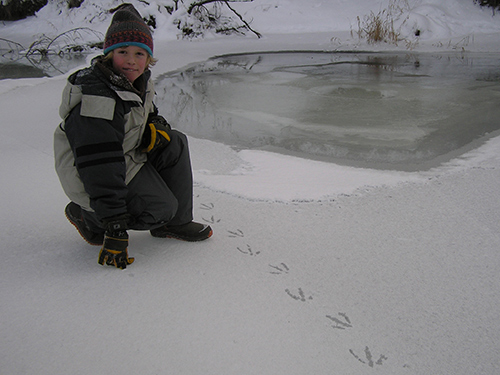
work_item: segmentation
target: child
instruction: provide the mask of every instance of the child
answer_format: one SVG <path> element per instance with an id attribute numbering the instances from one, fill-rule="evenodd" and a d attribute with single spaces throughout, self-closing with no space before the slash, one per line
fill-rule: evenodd
<path id="1" fill-rule="evenodd" d="M 170 237 L 188 241 L 202 241 L 213 235 L 210 226 L 192 222 L 193 184 L 189 152 L 186 136 L 170 127 L 153 103 L 154 89 L 149 67 L 154 65 L 152 34 L 139 13 L 131 4 L 123 4 L 116 9 L 105 38 L 103 56 L 96 57 L 90 66 L 71 75 L 63 92 L 62 101 L 59 111 L 63 120 L 54 133 L 54 145 L 56 170 L 64 190 L 71 201 L 65 209 L 65 215 L 89 244 L 101 246 L 98 263 L 124 269 L 135 260 L 128 256 L 128 229 L 139 230 L 149 230 L 154 237 Z"/>

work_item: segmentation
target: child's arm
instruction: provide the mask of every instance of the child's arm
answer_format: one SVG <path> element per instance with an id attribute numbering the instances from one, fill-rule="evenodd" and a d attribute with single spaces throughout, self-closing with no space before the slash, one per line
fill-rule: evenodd
<path id="1" fill-rule="evenodd" d="M 81 116 L 80 111 L 80 103 L 73 110 L 65 122 L 65 130 L 75 158 L 75 164 L 86 191 L 89 195 L 91 206 L 100 220 L 120 215 L 127 213 L 126 200 L 128 189 L 125 181 L 126 173 L 125 160 L 122 147 L 124 135 L 124 119 L 120 111 L 116 110 L 112 120 L 100 118 Z"/>

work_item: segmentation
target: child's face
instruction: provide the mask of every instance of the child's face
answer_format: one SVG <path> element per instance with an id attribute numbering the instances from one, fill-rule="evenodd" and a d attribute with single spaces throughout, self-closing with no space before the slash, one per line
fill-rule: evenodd
<path id="1" fill-rule="evenodd" d="M 115 70 L 124 74 L 132 84 L 138 77 L 142 75 L 147 65 L 148 52 L 143 48 L 135 46 L 124 47 L 116 48 L 113 52 L 112 63 Z"/>

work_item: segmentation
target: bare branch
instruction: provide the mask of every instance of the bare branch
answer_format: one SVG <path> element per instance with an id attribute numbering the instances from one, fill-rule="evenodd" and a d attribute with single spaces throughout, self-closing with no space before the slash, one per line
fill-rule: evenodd
<path id="1" fill-rule="evenodd" d="M 187 9 L 187 13 L 190 14 L 192 13 L 193 9 L 197 7 L 202 6 L 209 3 L 221 1 L 219 0 L 200 0 L 200 1 L 192 3 L 191 4 Z"/>
<path id="2" fill-rule="evenodd" d="M 190 14 L 191 14 L 194 8 L 200 6 L 210 3 L 215 2 L 222 1 L 224 0 L 201 0 L 190 4 L 189 8 L 188 6 L 187 13 Z M 224 1 L 227 5 L 228 1 L 235 2 L 251 2 L 254 0 L 230 0 L 226 1 Z"/>
<path id="3" fill-rule="evenodd" d="M 244 20 L 242 16 L 238 13 L 229 5 L 229 1 L 224 1 L 225 3 L 232 12 L 237 15 L 247 28 L 252 32 L 260 39 L 262 36 L 260 33 L 252 29 L 248 23 Z"/>

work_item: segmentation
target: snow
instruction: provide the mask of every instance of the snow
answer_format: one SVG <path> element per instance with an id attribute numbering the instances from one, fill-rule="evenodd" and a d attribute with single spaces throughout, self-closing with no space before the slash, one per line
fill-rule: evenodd
<path id="1" fill-rule="evenodd" d="M 2 185 L 0 225 L 3 229 L 0 264 L 0 360 L 3 374 L 373 374 L 494 374 L 500 371 L 498 348 L 500 338 L 499 299 L 500 203 L 498 185 L 500 178 L 500 136 L 435 169 L 413 173 L 353 168 L 255 150 L 235 150 L 222 144 L 190 137 L 195 183 L 195 218 L 213 225 L 215 235 L 207 241 L 195 244 L 153 238 L 146 232 L 132 232 L 129 251 L 136 261 L 124 271 L 97 266 L 98 248 L 86 245 L 62 214 L 67 201 L 53 168 L 52 133 L 59 122 L 58 107 L 66 76 L 0 81 L 0 145 Z M 165 16 L 165 28 L 155 33 L 156 76 L 223 53 L 275 50 L 370 49 L 404 49 L 404 45 L 369 45 L 350 35 L 358 17 L 386 8 L 388 1 L 358 0 L 303 1 L 295 0 L 256 0 L 250 3 L 233 4 L 264 37 L 207 37 L 202 40 L 179 40 Z M 499 52 L 500 17 L 465 0 L 409 0 L 411 11 L 402 30 L 424 30 L 415 50 Z M 92 28 L 104 32 L 110 19 L 100 15 L 97 22 L 91 7 L 104 8 L 111 0 L 62 17 L 54 1 L 30 20 L 0 25 L 2 37 L 24 43 L 36 33 L 57 33 L 95 19 Z M 146 7 L 142 1 L 136 4 L 141 11 Z"/>

